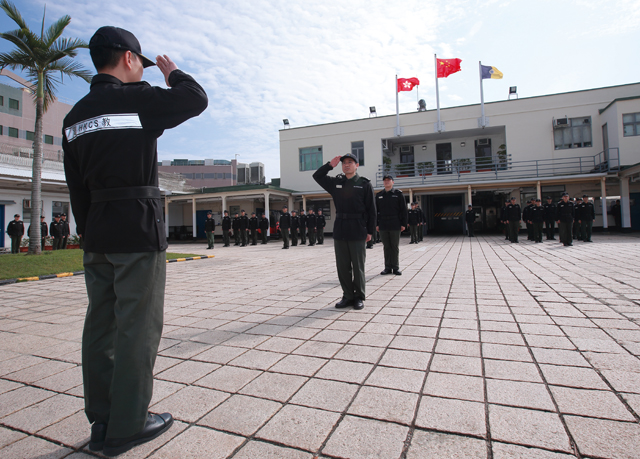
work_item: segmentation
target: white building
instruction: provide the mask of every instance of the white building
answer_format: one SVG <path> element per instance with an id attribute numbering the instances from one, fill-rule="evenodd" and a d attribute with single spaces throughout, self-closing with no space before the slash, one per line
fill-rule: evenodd
<path id="1" fill-rule="evenodd" d="M 480 104 L 440 109 L 445 128 L 437 132 L 437 112 L 433 110 L 401 114 L 398 133 L 395 115 L 377 117 L 280 130 L 281 187 L 294 190 L 295 208 L 322 207 L 332 216 L 334 209 L 330 196 L 311 178 L 314 171 L 335 156 L 352 152 L 360 158 L 359 174 L 370 178 L 376 189 L 382 189 L 382 173 L 387 170 L 396 176 L 395 185 L 412 200 L 419 203 L 426 215 L 429 229 L 438 232 L 463 232 L 465 206 L 471 203 L 476 211 L 478 228 L 491 230 L 497 228 L 497 217 L 505 198 L 515 196 L 519 202 L 549 195 L 556 199 L 566 190 L 574 198 L 586 194 L 595 200 L 597 216 L 595 227 L 609 227 L 614 225 L 613 215 L 603 219 L 602 202 L 606 202 L 605 211 L 609 211 L 614 199 L 622 199 L 622 227 L 640 229 L 640 83 L 581 91 L 485 103 L 485 126 L 482 127 Z M 329 216 L 326 231 L 331 232 L 334 223 Z"/>

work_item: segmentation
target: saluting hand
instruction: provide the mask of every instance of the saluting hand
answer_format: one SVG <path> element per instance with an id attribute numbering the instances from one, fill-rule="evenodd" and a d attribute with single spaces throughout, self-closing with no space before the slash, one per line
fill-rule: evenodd
<path id="1" fill-rule="evenodd" d="M 171 87 L 169 83 L 169 76 L 171 72 L 178 69 L 177 65 L 166 55 L 161 56 L 159 54 L 156 58 L 156 64 L 165 77 L 166 86 Z"/>
<path id="2" fill-rule="evenodd" d="M 332 168 L 335 168 L 337 166 L 341 159 L 341 157 L 342 156 L 338 155 L 331 160 L 330 164 Z"/>

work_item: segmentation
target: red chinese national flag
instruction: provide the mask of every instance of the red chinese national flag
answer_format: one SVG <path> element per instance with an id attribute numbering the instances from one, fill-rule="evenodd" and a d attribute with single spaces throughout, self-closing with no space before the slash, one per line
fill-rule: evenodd
<path id="1" fill-rule="evenodd" d="M 455 58 L 453 59 L 437 59 L 437 78 L 445 78 L 454 73 L 461 71 L 460 62 L 461 64 L 461 59 Z"/>
<path id="2" fill-rule="evenodd" d="M 416 86 L 420 84 L 418 78 L 413 77 L 415 78 L 398 78 L 397 81 L 397 90 L 398 92 L 403 91 L 410 91 Z"/>

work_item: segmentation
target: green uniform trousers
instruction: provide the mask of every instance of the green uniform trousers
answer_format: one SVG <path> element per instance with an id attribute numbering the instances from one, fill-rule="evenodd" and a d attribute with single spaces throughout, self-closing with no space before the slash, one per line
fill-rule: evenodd
<path id="1" fill-rule="evenodd" d="M 211 231 L 207 231 L 206 234 L 208 246 L 208 248 L 213 248 L 214 246 L 214 233 Z"/>
<path id="2" fill-rule="evenodd" d="M 289 229 L 287 228 L 281 228 L 281 233 L 283 240 L 283 246 L 284 248 L 288 248 L 289 246 Z"/>
<path id="3" fill-rule="evenodd" d="M 153 392 L 153 371 L 163 326 L 163 313 L 166 272 L 166 251 L 153 252 L 101 254 L 97 253 L 84 253 L 85 279 L 89 302 L 82 339 L 82 364 L 85 404 L 85 412 L 90 422 L 108 423 L 107 438 L 124 438 L 140 432 L 146 424 L 147 411 Z"/>
<path id="4" fill-rule="evenodd" d="M 19 253 L 22 239 L 22 236 L 11 236 L 11 253 L 14 254 Z"/>
<path id="5" fill-rule="evenodd" d="M 324 240 L 324 229 L 322 228 L 318 228 L 317 231 L 317 240 L 318 244 L 323 244 Z"/>
<path id="6" fill-rule="evenodd" d="M 267 234 L 269 230 L 262 230 L 261 228 L 261 236 L 262 242 L 263 244 L 267 244 Z"/>
<path id="7" fill-rule="evenodd" d="M 520 228 L 520 222 L 519 220 L 517 221 L 509 221 L 509 240 L 512 242 L 518 242 L 518 236 Z"/>
<path id="8" fill-rule="evenodd" d="M 223 230 L 222 232 L 224 245 L 227 246 L 231 245 L 230 244 L 230 235 L 229 230 Z"/>
<path id="9" fill-rule="evenodd" d="M 365 273 L 366 247 L 366 240 L 347 241 L 334 239 L 334 247 L 336 259 L 336 264 L 338 276 L 343 292 L 344 299 L 353 300 L 357 298 L 365 301 L 365 286 L 366 282 Z"/>
<path id="10" fill-rule="evenodd" d="M 409 242 L 418 242 L 418 237 L 419 239 L 418 232 L 419 228 L 417 224 L 415 225 L 410 225 L 410 229 L 411 241 Z"/>
<path id="11" fill-rule="evenodd" d="M 383 245 L 383 249 L 385 264 L 385 269 L 390 270 L 399 270 L 399 253 L 400 231 L 390 231 L 382 230 L 380 233 L 380 237 Z"/>
<path id="12" fill-rule="evenodd" d="M 253 245 L 256 245 L 257 243 L 257 231 L 256 229 L 252 229 L 251 232 L 251 240 Z"/>
<path id="13" fill-rule="evenodd" d="M 543 228 L 543 222 L 534 222 L 533 224 L 532 222 L 533 236 L 533 240 L 537 242 L 542 242 Z"/>
<path id="14" fill-rule="evenodd" d="M 315 228 L 310 228 L 308 231 L 309 244 L 311 245 L 315 245 L 316 243 L 316 237 Z"/>
<path id="15" fill-rule="evenodd" d="M 581 226 L 581 232 L 583 241 L 591 242 L 592 233 L 592 229 L 593 221 L 591 220 L 582 220 L 580 224 Z"/>
<path id="16" fill-rule="evenodd" d="M 572 245 L 572 229 L 573 223 L 572 221 L 568 222 L 560 221 L 558 227 L 559 225 L 559 237 L 560 241 L 565 245 Z"/>

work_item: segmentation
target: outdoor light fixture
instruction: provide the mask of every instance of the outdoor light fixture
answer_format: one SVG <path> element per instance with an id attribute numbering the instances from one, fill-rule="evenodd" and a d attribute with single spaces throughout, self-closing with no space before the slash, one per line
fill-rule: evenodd
<path id="1" fill-rule="evenodd" d="M 513 95 L 518 99 L 517 88 L 516 86 L 511 86 L 509 89 L 509 94 L 508 99 L 511 99 L 512 94 Z"/>
<path id="2" fill-rule="evenodd" d="M 422 150 L 427 150 L 427 146 L 425 145 L 423 145 L 422 148 Z"/>
<path id="3" fill-rule="evenodd" d="M 418 102 L 418 111 L 425 111 L 427 110 L 426 106 L 426 102 L 424 99 L 420 99 Z"/>
<path id="4" fill-rule="evenodd" d="M 284 126 L 285 130 L 287 127 L 290 127 L 290 124 L 288 119 L 283 119 Z"/>
<path id="5" fill-rule="evenodd" d="M 466 145 L 466 143 L 465 142 L 461 142 L 460 145 L 461 147 L 465 147 Z"/>
<path id="6" fill-rule="evenodd" d="M 369 117 L 376 116 L 377 118 L 377 114 L 375 106 L 370 106 L 369 108 L 370 112 Z"/>

